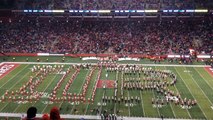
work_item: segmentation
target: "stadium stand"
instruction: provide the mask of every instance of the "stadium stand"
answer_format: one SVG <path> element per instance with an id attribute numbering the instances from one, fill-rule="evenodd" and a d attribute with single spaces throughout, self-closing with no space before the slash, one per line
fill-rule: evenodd
<path id="1" fill-rule="evenodd" d="M 0 34 L 0 44 L 4 45 L 0 49 L 3 53 L 35 53 L 39 52 L 48 53 L 108 53 L 134 54 L 155 55 L 176 54 L 180 54 L 189 55 L 190 53 L 189 49 L 194 49 L 199 54 L 208 54 L 212 53 L 213 43 L 211 39 L 213 35 L 212 24 L 204 21 L 193 22 L 181 21 L 164 21 L 160 23 L 159 22 L 139 21 L 132 21 L 128 22 L 124 21 L 111 22 L 89 21 L 78 21 L 62 22 L 57 20 L 53 20 L 48 22 L 38 22 L 34 21 L 22 22 L 17 22 L 7 23 L 2 25 L 2 31 Z"/>

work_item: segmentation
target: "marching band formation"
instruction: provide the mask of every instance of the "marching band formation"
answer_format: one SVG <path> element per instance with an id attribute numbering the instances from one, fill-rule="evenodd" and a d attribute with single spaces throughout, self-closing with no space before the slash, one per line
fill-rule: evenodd
<path id="1" fill-rule="evenodd" d="M 150 100 L 154 108 L 155 107 L 162 107 L 170 102 L 176 104 L 174 105 L 179 105 L 183 108 L 188 109 L 195 105 L 198 101 L 186 98 L 182 99 L 180 93 L 177 93 L 171 89 L 176 84 L 177 80 L 177 76 L 170 71 L 166 70 L 154 69 L 150 67 L 145 67 L 141 65 L 119 64 L 113 61 L 105 62 L 102 61 L 97 64 L 79 64 L 71 65 L 67 68 L 64 67 L 64 65 L 34 65 L 31 69 L 32 73 L 28 81 L 17 90 L 6 90 L 4 95 L 0 98 L 0 102 L 6 102 L 4 101 L 15 102 L 36 102 L 40 100 L 44 94 L 44 92 L 39 92 L 37 88 L 45 79 L 49 74 L 63 74 L 61 78 L 46 99 L 52 103 L 56 102 L 56 103 L 64 101 L 78 103 L 94 103 L 94 100 L 97 87 L 97 81 L 93 88 L 91 97 L 87 98 L 86 97 L 91 78 L 94 73 L 95 69 L 99 70 L 97 79 L 100 80 L 102 68 L 105 68 L 106 72 L 106 77 L 112 73 L 120 74 L 120 77 L 115 80 L 114 85 L 114 96 L 108 96 L 103 93 L 102 100 L 98 102 L 100 102 L 106 105 L 108 103 L 116 103 L 120 104 L 122 103 L 127 104 L 131 106 L 141 103 L 141 96 L 124 95 L 128 91 L 151 91 L 156 92 L 157 96 Z M 82 89 L 80 93 L 72 93 L 68 92 L 72 84 L 76 77 L 79 73 L 81 69 L 90 69 L 89 73 L 86 77 Z M 57 97 L 59 89 L 67 76 L 72 70 L 74 70 L 74 72 L 69 80 L 66 84 L 62 92 L 62 97 Z M 107 88 L 105 85 L 103 89 Z"/>
<path id="2" fill-rule="evenodd" d="M 132 107 L 134 104 L 138 104 L 142 101 L 140 96 L 124 96 L 124 92 L 125 90 L 130 91 L 149 91 L 149 90 L 153 91 L 157 93 L 157 97 L 151 99 L 153 107 L 161 107 L 165 105 L 169 104 L 169 102 L 173 103 L 176 105 L 180 105 L 182 108 L 187 109 L 191 108 L 192 106 L 196 105 L 197 101 L 185 98 L 181 98 L 180 93 L 174 93 L 176 92 L 172 90 L 169 88 L 173 86 L 176 84 L 177 80 L 177 76 L 173 73 L 172 72 L 167 70 L 153 69 L 150 67 L 145 67 L 141 65 L 132 65 L 124 64 L 126 65 L 118 64 L 117 64 L 113 62 L 109 64 L 105 63 L 102 63 L 106 66 L 107 74 L 108 74 L 112 72 L 116 72 L 121 73 L 122 77 L 119 79 L 115 81 L 115 90 L 117 93 L 117 86 L 118 82 L 121 82 L 121 93 L 119 97 L 118 96 L 116 92 L 114 96 L 103 96 L 102 98 L 102 102 L 104 103 L 108 103 L 112 102 L 117 103 L 123 103 L 128 104 Z"/>

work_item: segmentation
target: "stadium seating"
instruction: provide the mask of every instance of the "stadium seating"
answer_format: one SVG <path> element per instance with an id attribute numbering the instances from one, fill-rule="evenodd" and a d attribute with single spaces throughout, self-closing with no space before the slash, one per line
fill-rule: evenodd
<path id="1" fill-rule="evenodd" d="M 0 36 L 0 44 L 3 45 L 0 50 L 5 53 L 37 53 L 39 52 L 48 53 L 108 53 L 134 54 L 155 55 L 164 55 L 169 53 L 176 54 L 183 54 L 188 55 L 190 47 L 199 53 L 211 54 L 212 50 L 213 41 L 211 39 L 213 35 L 212 29 L 213 25 L 207 22 L 203 21 L 194 22 L 180 21 L 166 21 L 159 23 L 160 22 L 138 21 L 134 21 L 130 22 L 124 21 L 111 22 L 111 21 L 106 22 L 94 21 L 72 21 L 68 22 L 64 21 L 53 20 L 48 22 L 38 22 L 34 21 L 22 22 L 15 22 L 2 24 Z"/>

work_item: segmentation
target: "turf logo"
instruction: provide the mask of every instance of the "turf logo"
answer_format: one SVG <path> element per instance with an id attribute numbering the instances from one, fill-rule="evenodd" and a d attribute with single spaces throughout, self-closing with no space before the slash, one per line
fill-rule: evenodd
<path id="1" fill-rule="evenodd" d="M 0 80 L 2 78 L 14 69 L 17 65 L 15 64 L 4 64 L 0 66 Z"/>
<path id="2" fill-rule="evenodd" d="M 115 81 L 113 80 L 99 80 L 97 86 L 97 88 L 114 88 Z"/>

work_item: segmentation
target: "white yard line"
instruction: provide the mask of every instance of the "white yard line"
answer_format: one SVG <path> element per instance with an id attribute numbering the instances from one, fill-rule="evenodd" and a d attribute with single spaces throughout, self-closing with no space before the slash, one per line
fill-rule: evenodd
<path id="1" fill-rule="evenodd" d="M 103 100 L 101 99 L 101 107 L 100 107 L 100 111 L 102 111 L 102 107 L 103 107 Z M 103 91 L 103 95 L 102 96 L 105 96 L 105 92 L 106 92 L 106 90 Z M 106 89 L 106 88 L 105 88 Z"/>
<path id="2" fill-rule="evenodd" d="M 136 65 L 151 66 L 167 66 L 170 67 L 168 66 L 173 67 L 212 67 L 209 65 L 183 65 L 169 64 L 139 64 L 135 63 L 137 64 L 128 64 L 131 65 Z M 38 65 L 42 64 L 46 64 L 51 65 L 52 64 L 53 65 L 57 64 L 58 66 L 58 64 L 65 65 L 84 64 L 82 63 L 63 63 L 49 62 L 2 62 L 4 63 L 19 64 L 40 64 Z M 91 65 L 95 65 L 98 63 L 91 63 Z M 127 65 L 125 64 L 119 64 L 122 65 Z"/>
<path id="3" fill-rule="evenodd" d="M 116 105 L 118 104 L 114 103 L 114 114 L 116 115 L 117 106 Z M 118 80 L 118 73 L 119 72 L 115 71 L 116 73 L 116 74 L 115 78 L 116 76 L 115 81 Z M 119 92 L 118 94 L 118 88 L 117 89 L 117 93 L 116 93 L 118 97 Z M 113 87 L 114 91 L 114 94 L 115 94 L 115 89 Z M 118 87 L 118 83 L 117 86 Z M 115 95 L 114 95 L 114 96 L 115 96 Z"/>
<path id="4" fill-rule="evenodd" d="M 13 74 L 13 78 L 12 76 L 9 80 L 6 81 L 8 82 L 6 82 L 2 85 L 0 87 L 1 88 L 10 81 L 15 77 L 27 67 L 30 65 L 26 65 L 28 66 L 25 66 L 22 70 L 18 72 L 14 75 Z M 15 67 L 14 71 L 16 69 Z M 11 72 L 12 72 L 12 71 L 11 70 Z M 9 74 L 9 73 L 8 72 L 8 74 Z"/>
<path id="5" fill-rule="evenodd" d="M 48 83 L 48 85 L 43 92 L 45 92 L 49 85 Z M 31 105 L 33 106 L 38 102 L 36 102 Z M 57 75 L 54 75 L 56 76 L 53 78 L 54 80 Z M 51 82 L 50 81 L 50 83 L 51 83 Z M 18 105 L 18 107 L 19 107 L 19 106 Z M 45 106 L 45 108 L 46 108 L 46 107 Z"/>
<path id="6" fill-rule="evenodd" d="M 187 108 L 186 110 L 190 118 L 192 118 Z M 178 93 L 180 93 L 175 84 L 174 86 L 175 88 Z M 165 66 L 164 65 L 165 70 L 167 70 Z M 181 96 L 181 98 L 182 98 L 182 97 Z"/>
<path id="7" fill-rule="evenodd" d="M 130 110 L 130 105 L 131 104 L 127 103 L 128 105 L 128 107 L 129 117 L 131 113 Z M 127 90 L 128 96 L 127 95 L 127 100 L 128 102 L 128 97 L 130 97 L 129 94 L 129 90 Z M 124 79 L 123 70 L 122 73 L 122 77 L 121 75 L 122 78 L 120 79 Z"/>
<path id="8" fill-rule="evenodd" d="M 86 115 L 88 108 L 89 104 L 87 102 L 87 105 L 86 110 L 84 114 Z M 95 86 L 96 82 L 95 81 L 93 87 L 94 85 L 93 89 Z M 90 97 L 91 95 L 92 97 L 92 91 L 94 90 L 92 89 Z M 95 79 L 98 77 L 98 73 L 97 75 Z M 95 71 L 95 70 L 94 69 L 94 71 Z M 94 74 L 94 73 L 93 72 L 93 74 Z"/>
<path id="9" fill-rule="evenodd" d="M 13 112 L 14 114 L 15 112 L 18 108 L 19 108 L 21 104 L 19 104 Z M 33 106 L 35 104 L 34 102 Z"/>
<path id="10" fill-rule="evenodd" d="M 61 108 L 61 106 L 63 103 L 63 101 L 62 101 L 59 106 L 58 108 Z M 74 73 L 73 72 L 73 74 L 74 74 Z M 65 78 L 64 77 L 64 79 L 65 79 Z"/>
<path id="11" fill-rule="evenodd" d="M 171 104 L 170 102 L 169 104 L 172 110 L 172 112 L 175 118 L 177 118 L 177 117 Z"/>
<path id="12" fill-rule="evenodd" d="M 190 113 L 189 112 L 187 108 L 186 110 L 190 118 L 192 118 Z M 178 90 L 179 94 L 181 92 L 177 89 L 176 85 L 174 85 L 177 92 Z M 183 80 L 182 77 L 181 79 Z M 176 71 L 177 71 L 177 70 L 176 69 Z M 185 84 L 185 83 L 184 82 L 184 84 Z M 187 88 L 188 88 L 188 87 L 187 86 Z M 191 93 L 191 92 L 190 91 L 190 93 Z M 182 98 L 182 97 L 181 96 L 181 98 Z"/>
<path id="13" fill-rule="evenodd" d="M 141 106 L 143 110 L 144 116 L 145 117 L 146 116 L 144 108 L 143 97 L 142 96 L 141 89 L 140 92 L 141 102 Z"/>
<path id="14" fill-rule="evenodd" d="M 187 108 L 186 110 L 190 118 L 192 118 Z M 178 91 L 180 93 L 176 86 L 177 85 L 174 85 L 177 92 Z M 182 98 L 182 97 L 181 96 L 181 98 Z"/>
<path id="15" fill-rule="evenodd" d="M 28 75 L 30 71 L 28 71 L 20 80 L 16 81 L 15 85 L 14 83 L 13 86 L 9 89 L 7 90 L 11 90 L 14 86 L 18 85 L 16 84 L 18 83 L 27 75 Z"/>
<path id="16" fill-rule="evenodd" d="M 140 89 L 140 91 L 141 102 L 141 106 L 143 110 L 144 116 L 145 117 L 146 116 L 144 106 L 142 94 Z M 138 74 L 138 78 L 140 78 L 140 82 L 141 82 L 141 80 L 142 74 L 141 77 L 139 77 L 139 76 Z M 139 73 L 141 74 L 143 73 Z"/>
<path id="17" fill-rule="evenodd" d="M 24 70 L 24 68 L 28 67 L 27 66 L 25 67 L 20 71 L 11 78 L 5 83 L 0 87 L 1 88 L 2 87 L 15 77 L 17 76 L 17 74 L 18 74 Z M 16 81 L 15 85 L 14 83 L 12 87 L 9 87 L 11 88 L 7 90 L 11 90 L 17 83 L 21 81 L 22 80 L 17 80 L 19 81 Z M 27 74 L 26 74 L 20 79 L 23 79 L 29 72 L 28 70 Z"/>
<path id="18" fill-rule="evenodd" d="M 158 107 L 157 106 L 157 110 L 158 112 L 160 118 L 161 116 L 161 114 Z M 153 96 L 155 99 L 155 95 L 154 92 L 156 91 L 151 91 L 153 92 Z M 155 68 L 156 70 L 156 66 L 154 66 Z"/>
<path id="19" fill-rule="evenodd" d="M 81 88 L 79 92 L 78 93 L 78 94 L 82 91 L 84 83 L 85 83 L 86 79 L 85 79 L 88 75 L 90 72 L 90 70 L 88 70 L 87 73 L 87 75 L 85 76 L 83 84 L 82 83 Z M 73 109 L 75 108 L 75 103 L 71 110 L 70 114 L 72 114 Z"/>
<path id="20" fill-rule="evenodd" d="M 130 108 L 130 104 L 128 104 L 129 116 L 130 118 L 131 113 L 130 110 L 131 112 Z M 129 89 L 128 92 L 128 98 L 130 98 L 129 93 Z"/>
<path id="21" fill-rule="evenodd" d="M 206 82 L 210 87 L 213 91 L 213 87 L 209 84 L 208 80 L 206 80 L 200 72 L 196 69 L 195 69 L 199 74 Z M 193 67 L 193 69 L 194 69 L 194 68 Z"/>
<path id="22" fill-rule="evenodd" d="M 201 91 L 205 96 L 211 104 L 212 104 L 212 103 L 207 96 L 203 90 L 198 84 L 194 78 L 193 79 L 192 74 L 188 73 L 191 78 L 192 78 L 194 83 L 196 83 L 196 84 L 201 90 Z M 185 68 L 184 68 L 185 70 L 187 69 Z M 204 78 L 204 80 L 205 80 L 205 79 Z"/>
<path id="23" fill-rule="evenodd" d="M 190 118 L 192 118 L 190 113 L 189 112 L 187 108 L 186 110 Z M 177 92 L 178 91 L 180 93 L 176 86 L 177 85 L 174 85 Z M 181 96 L 181 98 L 182 98 L 182 97 Z"/>
<path id="24" fill-rule="evenodd" d="M 180 74 L 176 68 L 174 67 L 180 77 L 184 83 L 187 87 L 190 93 L 193 97 L 195 100 L 195 96 L 194 96 L 189 88 L 189 87 L 185 82 Z M 199 107 L 203 113 L 207 120 L 207 117 L 205 113 L 199 104 L 198 105 Z"/>
<path id="25" fill-rule="evenodd" d="M 100 109 L 99 107 L 100 111 L 102 111 L 103 103 L 102 97 L 106 95 L 105 94 L 106 88 L 105 88 L 102 95 L 101 100 L 101 106 Z M 101 78 L 102 68 L 101 66 L 100 73 L 100 77 L 99 80 Z M 98 72 L 99 74 L 99 71 Z M 98 83 L 98 80 L 97 81 Z"/>
<path id="26" fill-rule="evenodd" d="M 158 107 L 157 108 L 156 106 L 159 117 L 161 117 L 161 114 Z M 152 91 L 154 99 L 155 99 L 155 96 L 154 91 Z"/>
<path id="27" fill-rule="evenodd" d="M 50 83 L 49 81 L 49 83 L 46 88 L 45 88 L 43 92 L 47 91 L 46 90 L 50 85 L 57 76 L 57 73 L 52 80 Z M 46 108 L 47 108 L 48 104 L 46 104 L 46 105 L 42 111 L 41 113 L 43 113 Z M 35 104 L 35 103 L 34 102 L 34 104 Z"/>
<path id="28" fill-rule="evenodd" d="M 171 103 L 169 101 L 169 104 L 172 110 L 172 112 L 175 118 L 177 118 L 176 113 L 175 115 L 174 109 Z"/>
<path id="29" fill-rule="evenodd" d="M 27 74 L 31 71 L 29 71 L 19 80 L 17 80 L 15 84 L 12 84 L 14 85 L 7 90 L 11 90 L 14 86 L 18 85 L 16 84 L 18 83 L 27 75 L 29 75 Z M 7 105 L 6 103 L 4 107 L 2 107 L 2 109 L 0 111 L 2 111 L 9 103 L 8 101 Z M 2 94 L 2 96 L 3 96 L 3 95 Z"/>

